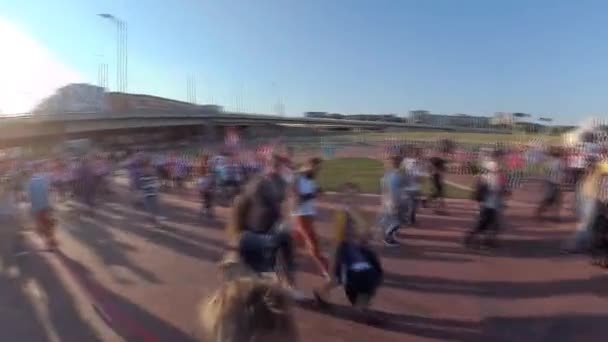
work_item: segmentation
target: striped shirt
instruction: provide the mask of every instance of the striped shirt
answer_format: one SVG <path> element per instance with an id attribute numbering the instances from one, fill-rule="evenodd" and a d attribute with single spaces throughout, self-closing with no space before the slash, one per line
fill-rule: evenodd
<path id="1" fill-rule="evenodd" d="M 151 174 L 142 174 L 139 179 L 139 184 L 144 196 L 146 197 L 157 196 L 158 194 L 159 184 L 158 179 L 155 175 Z"/>

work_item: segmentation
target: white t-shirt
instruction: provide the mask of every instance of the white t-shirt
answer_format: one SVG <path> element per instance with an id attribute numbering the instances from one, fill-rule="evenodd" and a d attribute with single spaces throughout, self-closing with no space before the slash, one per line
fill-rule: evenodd
<path id="1" fill-rule="evenodd" d="M 419 191 L 421 187 L 417 179 L 422 175 L 417 159 L 413 158 L 405 158 L 401 164 L 401 168 L 404 169 L 411 178 L 411 181 L 406 188 L 406 190 L 413 191 Z"/>
<path id="2" fill-rule="evenodd" d="M 485 198 L 481 204 L 486 208 L 499 209 L 501 205 L 501 194 L 499 193 L 500 189 L 499 179 L 497 173 L 487 173 L 481 177 L 483 177 L 488 187 L 488 192 Z"/>
<path id="3" fill-rule="evenodd" d="M 556 184 L 560 184 L 563 178 L 563 165 L 561 160 L 557 158 L 552 158 L 548 161 L 547 166 L 547 180 L 552 183 Z"/>
<path id="4" fill-rule="evenodd" d="M 317 189 L 316 183 L 314 179 L 310 179 L 302 176 L 294 180 L 298 183 L 296 185 L 297 195 L 303 195 L 316 193 Z M 296 207 L 294 213 L 295 216 L 316 215 L 315 200 L 313 199 L 307 200 L 301 203 L 296 199 Z"/>
<path id="5" fill-rule="evenodd" d="M 573 168 L 582 169 L 585 167 L 585 159 L 583 154 L 581 153 L 575 153 L 570 156 L 568 160 L 569 164 L 569 167 Z"/>
<path id="6" fill-rule="evenodd" d="M 288 167 L 284 167 L 281 172 L 281 174 L 284 180 L 287 184 L 292 184 L 294 180 L 294 173 L 292 169 Z"/>

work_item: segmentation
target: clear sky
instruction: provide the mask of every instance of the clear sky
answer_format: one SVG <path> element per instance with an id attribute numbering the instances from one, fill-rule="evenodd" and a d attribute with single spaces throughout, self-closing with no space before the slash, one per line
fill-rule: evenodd
<path id="1" fill-rule="evenodd" d="M 307 111 L 326 111 L 346 113 L 404 113 L 412 109 L 425 109 L 442 113 L 490 114 L 496 111 L 518 111 L 554 117 L 558 122 L 578 122 L 583 115 L 608 113 L 608 1 L 532 0 L 229 0 L 29 0 L 13 1 L 0 2 L 0 109 L 5 112 L 21 109 L 57 83 L 76 80 L 97 83 L 98 64 L 109 63 L 109 88 L 115 88 L 115 36 L 113 26 L 95 15 L 107 11 L 129 23 L 129 91 L 186 99 L 188 74 L 196 76 L 198 103 L 216 102 L 230 109 L 271 113 L 279 97 L 283 99 L 286 112 L 292 116 Z"/>

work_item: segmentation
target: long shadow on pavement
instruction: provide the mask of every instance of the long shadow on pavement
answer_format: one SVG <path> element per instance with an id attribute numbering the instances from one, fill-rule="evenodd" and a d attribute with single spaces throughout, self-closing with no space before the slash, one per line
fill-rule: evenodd
<path id="1" fill-rule="evenodd" d="M 111 291 L 101 285 L 92 278 L 89 270 L 84 266 L 78 262 L 62 253 L 57 254 L 60 259 L 73 275 L 92 297 L 98 310 L 112 328 L 127 341 L 170 341 L 181 342 L 179 341 L 191 342 L 198 341 L 195 337 L 188 334 L 173 326 L 169 323 L 155 316 L 136 304 L 131 302 L 122 296 Z"/>
<path id="2" fill-rule="evenodd" d="M 437 318 L 430 318 L 411 315 L 390 313 L 378 311 L 371 312 L 380 323 L 372 327 L 398 333 L 411 334 L 423 337 L 437 339 L 445 341 L 476 341 L 480 338 L 478 326 L 477 322 L 471 322 Z M 320 309 L 315 303 L 310 302 L 299 305 L 306 310 L 329 315 L 341 319 L 355 322 L 365 324 L 365 319 L 351 307 L 347 306 L 334 304 L 328 309 Z M 302 335 L 306 336 L 303 331 Z"/>
<path id="3" fill-rule="evenodd" d="M 4 276 L 0 276 L 0 290 L 3 298 L 9 300 L 11 307 L 2 308 L 12 310 L 21 315 L 22 321 L 0 320 L 3 336 L 10 337 L 16 341 L 43 341 L 50 340 L 41 324 L 35 317 L 32 305 L 25 296 L 23 292 L 28 283 L 35 284 L 44 297 L 36 297 L 32 300 L 40 300 L 40 304 L 44 305 L 51 329 L 61 341 L 101 341 L 94 331 L 81 316 L 72 294 L 67 291 L 59 277 L 55 274 L 52 267 L 45 259 L 31 250 L 29 254 L 21 255 L 14 261 L 19 267 L 21 274 L 18 280 L 8 279 Z M 20 242 L 15 246 L 14 253 L 25 251 L 25 244 Z M 21 338 L 25 332 L 27 337 Z"/>
<path id="4" fill-rule="evenodd" d="M 481 324 L 481 330 L 485 341 L 503 342 L 520 341 L 548 341 L 573 342 L 577 341 L 596 342 L 603 342 L 607 340 L 608 330 L 608 315 L 580 314 L 573 314 L 533 317 L 535 316 L 519 317 L 492 317 L 484 319 Z"/>
<path id="5" fill-rule="evenodd" d="M 217 249 L 224 248 L 224 242 L 218 240 L 205 237 L 201 234 L 193 234 L 177 228 L 171 227 L 169 223 L 158 226 L 152 225 L 145 214 L 129 210 L 130 214 L 123 222 L 111 226 L 101 227 L 108 219 L 100 212 L 95 219 L 100 222 L 96 224 L 96 230 L 103 230 L 120 229 L 136 235 L 154 244 L 165 247 L 181 254 L 208 261 L 215 262 L 221 259 L 223 251 Z M 104 208 L 104 211 L 113 212 L 124 214 L 125 210 Z M 84 230 L 82 234 L 85 242 L 87 233 Z M 173 215 L 168 218 L 173 219 Z"/>
<path id="6" fill-rule="evenodd" d="M 120 266 L 129 270 L 139 277 L 151 283 L 159 283 L 160 279 L 153 273 L 130 261 L 126 253 L 135 250 L 133 246 L 117 239 L 108 227 L 101 227 L 98 217 L 81 219 L 78 223 L 70 223 L 72 228 L 63 230 L 85 245 L 98 256 L 99 256 L 105 265 L 112 266 Z"/>
<path id="7" fill-rule="evenodd" d="M 542 281 L 525 281 L 520 282 L 496 281 L 453 280 L 444 278 L 406 275 L 401 275 L 388 272 L 385 274 L 383 286 L 417 292 L 447 294 L 457 294 L 481 297 L 508 299 L 521 299 L 544 298 L 588 293 L 603 297 L 608 296 L 608 289 L 605 285 L 608 280 L 608 275 L 604 275 L 588 278 Z"/>

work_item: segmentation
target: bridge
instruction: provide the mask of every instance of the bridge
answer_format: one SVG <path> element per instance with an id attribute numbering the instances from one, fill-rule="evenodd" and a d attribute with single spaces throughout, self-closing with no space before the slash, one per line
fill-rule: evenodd
<path id="1" fill-rule="evenodd" d="M 80 136 L 102 132 L 111 132 L 168 127 L 197 127 L 209 132 L 217 132 L 217 128 L 221 128 L 229 126 L 238 126 L 242 128 L 300 126 L 320 128 L 331 128 L 377 130 L 389 129 L 463 131 L 494 133 L 510 133 L 504 130 L 489 128 L 442 126 L 437 126 L 414 123 L 370 121 L 320 118 L 289 117 L 231 112 L 214 112 L 209 113 L 181 111 L 182 112 L 138 112 L 116 113 L 67 113 L 47 115 L 28 115 L 0 118 L 0 144 L 4 146 L 14 145 L 29 140 L 38 138 Z"/>

